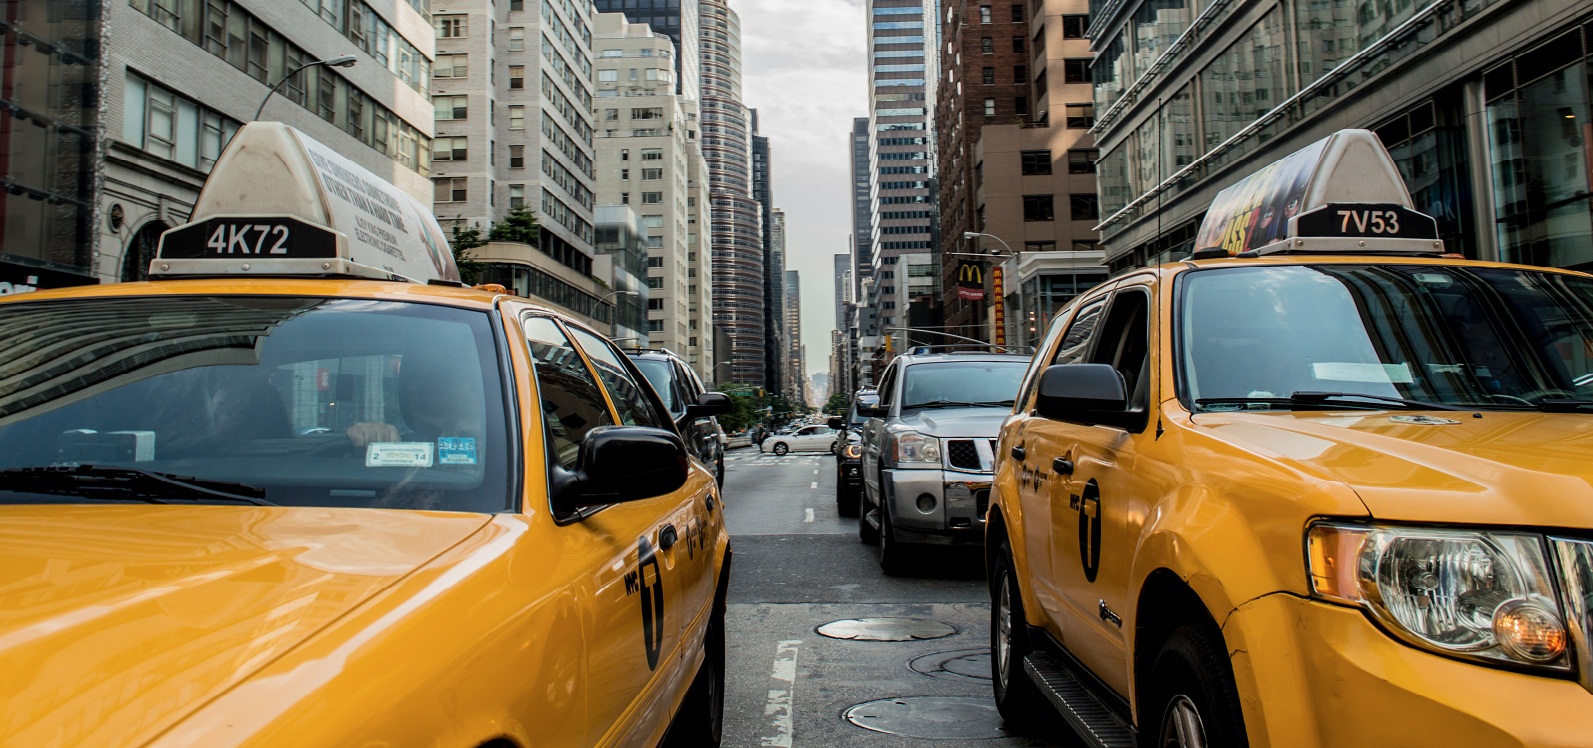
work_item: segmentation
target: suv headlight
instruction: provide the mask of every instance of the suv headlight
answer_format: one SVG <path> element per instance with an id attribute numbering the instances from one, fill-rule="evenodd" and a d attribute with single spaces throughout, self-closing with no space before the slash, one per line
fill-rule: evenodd
<path id="1" fill-rule="evenodd" d="M 938 438 L 909 431 L 895 434 L 892 438 L 892 448 L 891 455 L 893 463 L 898 465 L 941 466 L 941 455 L 940 442 Z"/>
<path id="2" fill-rule="evenodd" d="M 1312 590 L 1315 597 L 1365 608 L 1393 634 L 1418 647 L 1466 659 L 1569 671 L 1568 633 L 1549 570 L 1542 537 L 1534 534 L 1411 527 L 1374 527 L 1321 523 L 1309 528 L 1307 547 Z"/>
<path id="3" fill-rule="evenodd" d="M 842 457 L 847 460 L 860 459 L 862 453 L 862 449 L 861 445 L 854 443 L 850 443 L 845 446 L 841 452 Z"/>

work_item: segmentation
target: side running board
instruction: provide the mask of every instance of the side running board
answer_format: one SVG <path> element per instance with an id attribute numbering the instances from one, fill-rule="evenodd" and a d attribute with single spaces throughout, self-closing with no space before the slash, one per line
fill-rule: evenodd
<path id="1" fill-rule="evenodd" d="M 1042 651 L 1026 655 L 1023 662 L 1025 671 L 1066 721 L 1091 748 L 1136 748 L 1135 730 L 1115 712 L 1107 707 L 1056 658 Z"/>

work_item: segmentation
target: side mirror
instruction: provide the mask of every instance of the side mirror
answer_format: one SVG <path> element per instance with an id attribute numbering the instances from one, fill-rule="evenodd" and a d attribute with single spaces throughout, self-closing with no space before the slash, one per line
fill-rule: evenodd
<path id="1" fill-rule="evenodd" d="M 870 416 L 885 415 L 881 412 L 880 405 L 880 400 L 878 394 L 867 394 L 858 396 L 856 404 L 859 414 Z"/>
<path id="2" fill-rule="evenodd" d="M 838 417 L 829 417 L 826 423 L 828 427 L 837 431 L 842 430 L 844 423 L 842 418 Z"/>
<path id="3" fill-rule="evenodd" d="M 698 396 L 697 403 L 687 406 L 685 419 L 690 420 L 730 413 L 735 408 L 732 399 L 726 394 L 715 392 L 706 392 Z"/>
<path id="4" fill-rule="evenodd" d="M 686 449 L 679 436 L 671 432 L 652 428 L 628 426 L 605 426 L 592 429 L 581 442 L 577 470 L 573 473 L 554 469 L 554 495 L 557 506 L 570 509 L 642 500 L 674 492 L 684 485 L 688 476 L 688 461 Z"/>
<path id="5" fill-rule="evenodd" d="M 1053 420 L 1090 424 L 1121 421 L 1128 405 L 1125 385 L 1122 377 L 1113 367 L 1102 364 L 1065 364 L 1051 366 L 1044 370 L 1039 381 L 1036 410 L 1041 417 Z"/>

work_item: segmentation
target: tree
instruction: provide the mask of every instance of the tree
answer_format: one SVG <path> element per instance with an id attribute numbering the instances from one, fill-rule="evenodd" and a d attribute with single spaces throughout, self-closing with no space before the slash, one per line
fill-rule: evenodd
<path id="1" fill-rule="evenodd" d="M 478 284 L 485 268 L 484 264 L 474 259 L 473 250 L 486 244 L 479 228 L 461 229 L 456 223 L 453 229 L 453 237 L 450 244 L 462 281 L 469 287 Z"/>
<path id="2" fill-rule="evenodd" d="M 539 247 L 540 229 L 538 221 L 532 209 L 522 207 L 512 211 L 500 222 L 494 223 L 489 232 L 488 239 L 494 241 L 518 242 Z"/>
<path id="3" fill-rule="evenodd" d="M 831 394 L 823 410 L 827 414 L 840 416 L 845 415 L 849 407 L 849 398 L 845 393 L 841 392 Z"/>

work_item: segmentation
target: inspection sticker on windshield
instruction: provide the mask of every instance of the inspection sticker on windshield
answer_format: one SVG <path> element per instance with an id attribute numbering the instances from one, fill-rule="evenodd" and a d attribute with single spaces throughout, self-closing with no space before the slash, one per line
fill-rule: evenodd
<path id="1" fill-rule="evenodd" d="M 477 465 L 476 439 L 472 438 L 460 437 L 442 437 L 437 440 L 438 465 Z"/>
<path id="2" fill-rule="evenodd" d="M 372 443 L 367 446 L 366 467 L 431 467 L 434 461 L 434 444 L 427 442 L 390 442 L 388 443 Z"/>
<path id="3" fill-rule="evenodd" d="M 1414 379 L 1409 364 L 1403 363 L 1395 364 L 1334 362 L 1319 362 L 1312 365 L 1314 377 L 1319 380 L 1371 383 L 1412 383 Z"/>

